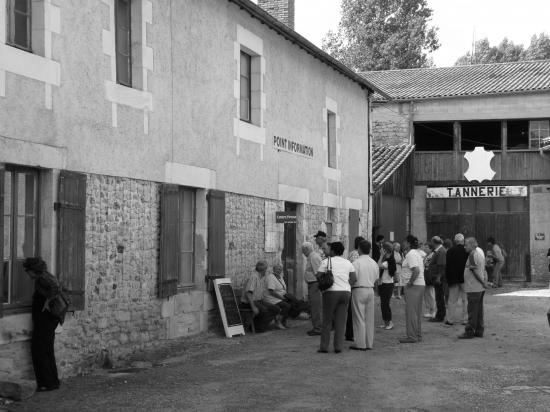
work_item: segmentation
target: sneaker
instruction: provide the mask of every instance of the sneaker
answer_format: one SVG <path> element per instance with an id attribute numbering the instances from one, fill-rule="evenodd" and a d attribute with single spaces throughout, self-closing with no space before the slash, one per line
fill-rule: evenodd
<path id="1" fill-rule="evenodd" d="M 422 316 L 425 318 L 429 318 L 433 317 L 430 313 L 426 313 Z"/>
<path id="2" fill-rule="evenodd" d="M 386 324 L 382 324 L 380 325 L 379 326 L 380 329 L 385 329 L 387 325 Z"/>
<path id="3" fill-rule="evenodd" d="M 275 324 L 275 328 L 282 330 L 286 330 L 286 329 L 282 324 L 281 322 L 276 322 Z"/>
<path id="4" fill-rule="evenodd" d="M 390 321 L 386 327 L 383 329 L 387 330 L 391 330 L 395 327 L 394 326 L 393 322 Z"/>
<path id="5" fill-rule="evenodd" d="M 321 331 L 315 330 L 311 330 L 307 332 L 307 335 L 312 336 L 317 336 L 321 335 Z"/>
<path id="6" fill-rule="evenodd" d="M 449 322 L 447 319 L 444 323 L 444 325 L 449 326 L 453 326 L 454 324 L 453 322 Z"/>
<path id="7" fill-rule="evenodd" d="M 473 339 L 474 337 L 474 335 L 472 334 L 464 333 L 460 335 L 459 334 L 458 339 Z"/>
<path id="8" fill-rule="evenodd" d="M 417 343 L 417 340 L 410 338 L 402 338 L 404 339 L 399 339 L 399 342 L 402 343 Z"/>

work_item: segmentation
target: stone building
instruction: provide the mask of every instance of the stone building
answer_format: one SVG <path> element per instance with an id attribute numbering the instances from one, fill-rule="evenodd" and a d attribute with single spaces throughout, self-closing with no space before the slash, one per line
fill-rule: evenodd
<path id="1" fill-rule="evenodd" d="M 511 280 L 532 281 L 548 283 L 549 278 L 546 254 L 550 246 L 550 153 L 542 148 L 547 144 L 544 139 L 550 136 L 550 60 L 425 69 L 395 70 L 363 73 L 364 77 L 385 90 L 392 98 L 374 97 L 372 119 L 374 146 L 414 144 L 414 195 L 411 208 L 411 231 L 422 240 L 437 234 L 449 237 L 458 232 L 477 237 L 484 248 L 487 237 L 492 236 L 503 246 L 508 256 L 504 277 Z"/>
<path id="2" fill-rule="evenodd" d="M 377 89 L 249 0 L 101 0 L 81 2 L 0 0 L 0 280 L 0 378 L 31 375 L 29 340 L 31 328 L 30 305 L 33 286 L 21 267 L 26 256 L 41 255 L 69 290 L 72 308 L 56 339 L 56 351 L 62 375 L 85 370 L 105 351 L 114 359 L 168 339 L 195 334 L 207 330 L 216 307 L 209 291 L 208 275 L 227 275 L 238 287 L 260 257 L 272 263 L 282 259 L 292 292 L 301 296 L 303 260 L 298 245 L 320 229 L 349 245 L 348 238 L 369 231 L 369 97 Z M 296 224 L 276 224 L 277 211 L 296 213 Z"/>

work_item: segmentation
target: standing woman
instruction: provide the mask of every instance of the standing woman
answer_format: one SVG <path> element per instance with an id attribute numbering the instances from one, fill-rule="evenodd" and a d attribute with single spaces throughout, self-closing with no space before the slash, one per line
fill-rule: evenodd
<path id="1" fill-rule="evenodd" d="M 404 257 L 401 251 L 401 246 L 399 242 L 394 242 L 393 246 L 394 248 L 394 256 L 396 263 L 396 273 L 394 276 L 394 290 L 396 299 L 401 299 L 401 296 L 403 296 L 403 287 L 404 285 L 401 280 L 400 273 L 401 275 L 402 263 Z"/>
<path id="2" fill-rule="evenodd" d="M 421 341 L 421 323 L 422 301 L 425 289 L 424 272 L 424 263 L 418 251 L 418 239 L 412 235 L 408 235 L 403 243 L 405 256 L 402 266 L 401 276 L 405 285 L 406 317 L 406 337 L 399 340 L 402 343 L 416 343 Z"/>
<path id="3" fill-rule="evenodd" d="M 39 257 L 34 257 L 30 258 L 26 258 L 23 264 L 24 271 L 34 280 L 35 291 L 33 295 L 32 306 L 32 313 L 33 329 L 31 341 L 31 351 L 32 359 L 37 385 L 37 391 L 49 391 L 58 389 L 60 385 L 56 364 L 54 349 L 55 331 L 61 320 L 50 312 L 49 307 L 49 302 L 60 293 L 61 289 L 58 281 L 52 274 L 48 272 L 46 263 Z"/>
<path id="4" fill-rule="evenodd" d="M 347 316 L 347 311 L 351 296 L 350 276 L 355 276 L 354 267 L 348 260 L 342 257 L 345 248 L 341 242 L 334 242 L 330 244 L 330 256 L 322 262 L 317 275 L 318 277 L 330 270 L 332 271 L 334 279 L 333 285 L 323 292 L 322 301 L 322 328 L 319 353 L 327 353 L 330 341 L 330 336 L 331 330 L 334 324 L 334 347 L 335 353 L 340 353 L 342 350 L 344 339 Z"/>
<path id="5" fill-rule="evenodd" d="M 394 255 L 393 245 L 390 241 L 383 244 L 383 254 L 380 259 L 379 266 L 382 273 L 379 282 L 378 290 L 380 297 L 382 317 L 384 322 L 385 323 L 379 327 L 388 330 L 393 329 L 392 314 L 390 305 L 391 297 L 393 293 L 394 285 L 394 278 L 396 271 L 396 263 Z"/>

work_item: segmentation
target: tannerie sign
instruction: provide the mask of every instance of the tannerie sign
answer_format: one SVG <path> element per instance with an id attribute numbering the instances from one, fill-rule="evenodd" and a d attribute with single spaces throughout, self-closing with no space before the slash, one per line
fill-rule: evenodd
<path id="1" fill-rule="evenodd" d="M 453 186 L 451 187 L 431 187 L 427 188 L 427 198 L 465 198 L 488 197 L 526 197 L 528 192 L 526 186 Z"/>
<path id="2" fill-rule="evenodd" d="M 313 147 L 301 144 L 291 140 L 277 136 L 273 136 L 273 147 L 277 150 L 283 151 L 307 157 L 308 158 L 313 158 L 314 154 Z"/>

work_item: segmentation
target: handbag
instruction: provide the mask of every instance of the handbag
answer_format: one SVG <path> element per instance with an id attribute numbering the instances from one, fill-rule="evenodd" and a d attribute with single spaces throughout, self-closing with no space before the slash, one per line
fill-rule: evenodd
<path id="1" fill-rule="evenodd" d="M 49 301 L 49 310 L 53 316 L 59 319 L 59 323 L 62 325 L 65 319 L 65 316 L 68 310 L 70 303 L 70 299 L 62 292 L 61 292 Z"/>
<path id="2" fill-rule="evenodd" d="M 331 287 L 333 287 L 332 286 L 334 282 L 334 276 L 332 272 L 331 260 L 329 256 L 328 261 L 327 270 L 323 274 L 319 276 L 318 281 L 318 289 L 321 291 L 325 291 Z"/>

